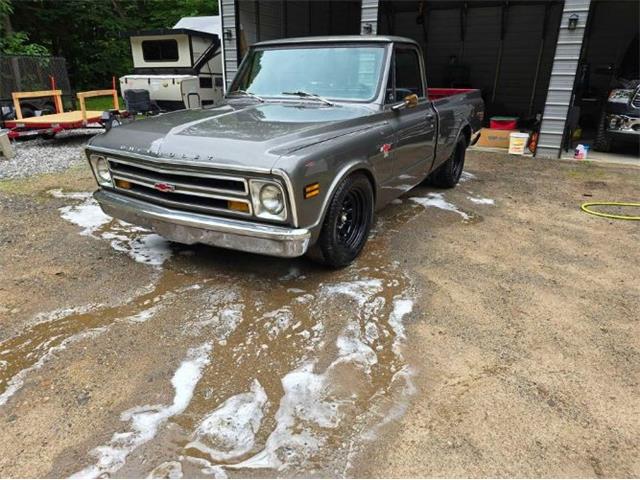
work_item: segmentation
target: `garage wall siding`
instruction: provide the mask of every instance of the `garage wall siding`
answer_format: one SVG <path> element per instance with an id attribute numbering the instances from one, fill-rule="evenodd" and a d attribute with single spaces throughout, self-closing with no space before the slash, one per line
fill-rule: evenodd
<path id="1" fill-rule="evenodd" d="M 223 40 L 223 53 L 224 69 L 223 73 L 226 86 L 230 85 L 237 71 L 238 63 L 236 20 L 235 0 L 220 0 L 220 7 L 222 19 Z M 224 32 L 228 31 L 232 37 L 228 39 Z"/>
<path id="2" fill-rule="evenodd" d="M 540 134 L 536 156 L 555 158 L 559 157 L 567 118 L 572 97 L 574 83 L 590 6 L 590 0 L 565 0 L 556 50 L 554 57 L 551 75 L 540 132 Z M 576 30 L 568 30 L 569 17 L 574 13 L 580 17 Z"/>

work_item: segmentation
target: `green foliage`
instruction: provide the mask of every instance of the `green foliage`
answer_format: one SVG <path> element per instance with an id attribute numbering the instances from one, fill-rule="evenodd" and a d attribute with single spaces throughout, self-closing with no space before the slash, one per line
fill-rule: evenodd
<path id="1" fill-rule="evenodd" d="M 110 86 L 112 76 L 118 77 L 130 72 L 132 67 L 129 42 L 127 32 L 173 26 L 179 19 L 186 16 L 213 15 L 218 13 L 217 0 L 44 0 L 18 1 L 0 0 L 0 17 L 4 11 L 9 13 L 13 29 L 26 35 L 25 39 L 30 39 L 33 45 L 47 49 L 53 55 L 66 57 L 71 83 L 76 90 L 105 88 Z"/>
<path id="2" fill-rule="evenodd" d="M 47 56 L 49 55 L 49 51 L 45 46 L 34 43 L 29 43 L 29 36 L 24 32 L 17 32 L 0 39 L 0 53 L 11 55 Z"/>
<path id="3" fill-rule="evenodd" d="M 12 13 L 13 9 L 10 0 L 0 0 L 0 16 L 3 17 Z"/>

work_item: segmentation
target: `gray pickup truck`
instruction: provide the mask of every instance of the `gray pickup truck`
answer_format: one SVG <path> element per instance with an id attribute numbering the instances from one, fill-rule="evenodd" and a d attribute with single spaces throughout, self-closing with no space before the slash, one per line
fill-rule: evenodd
<path id="1" fill-rule="evenodd" d="M 150 228 L 169 239 L 184 244 L 201 243 L 244 251 L 283 257 L 297 257 L 309 252 L 311 257 L 337 269 L 349 264 L 360 254 L 367 240 L 375 211 L 428 178 L 437 187 L 453 188 L 461 177 L 467 145 L 475 138 L 483 120 L 484 106 L 478 90 L 427 89 L 422 51 L 413 40 L 390 36 L 338 36 L 278 40 L 254 44 L 244 58 L 224 100 L 211 108 L 180 111 L 122 125 L 92 139 L 85 152 L 100 188 L 93 195 L 107 215 Z"/>

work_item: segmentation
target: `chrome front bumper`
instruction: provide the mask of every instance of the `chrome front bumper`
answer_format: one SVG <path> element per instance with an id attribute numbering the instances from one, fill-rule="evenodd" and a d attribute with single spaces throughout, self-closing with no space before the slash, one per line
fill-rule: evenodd
<path id="1" fill-rule="evenodd" d="M 94 197 L 106 214 L 121 220 L 149 228 L 168 239 L 179 243 L 190 244 L 200 243 L 248 252 L 281 257 L 299 257 L 307 251 L 311 235 L 309 229 L 296 229 L 212 216 L 204 214 L 174 210 L 102 189 L 94 192 Z"/>

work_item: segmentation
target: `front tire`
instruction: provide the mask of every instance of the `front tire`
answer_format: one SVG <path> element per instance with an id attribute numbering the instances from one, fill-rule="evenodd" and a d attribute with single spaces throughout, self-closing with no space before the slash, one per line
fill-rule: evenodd
<path id="1" fill-rule="evenodd" d="M 344 268 L 353 262 L 361 252 L 367 241 L 373 219 L 374 201 L 373 187 L 367 177 L 363 174 L 356 173 L 347 177 L 339 184 L 329 204 L 318 241 L 314 249 L 316 254 L 312 256 L 313 259 L 333 268 Z"/>
<path id="2" fill-rule="evenodd" d="M 610 152 L 612 145 L 612 138 L 608 135 L 606 125 L 606 114 L 602 113 L 598 126 L 596 138 L 594 144 L 594 149 L 601 152 Z"/>
<path id="3" fill-rule="evenodd" d="M 459 181 L 463 172 L 467 145 L 465 138 L 460 138 L 457 143 L 450 157 L 434 172 L 430 175 L 430 183 L 436 187 L 445 188 L 453 188 Z"/>

